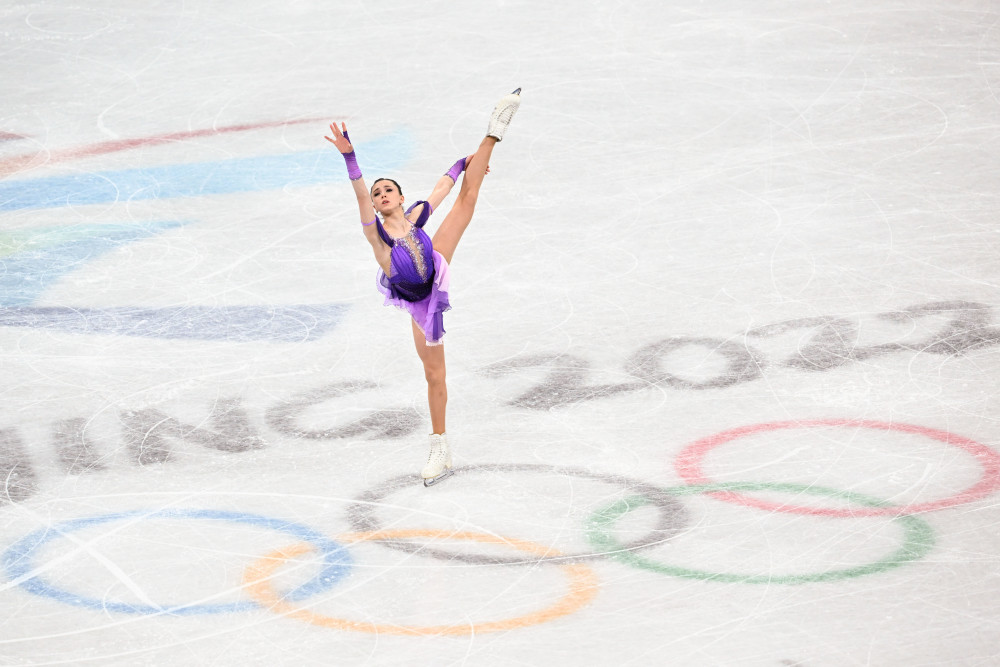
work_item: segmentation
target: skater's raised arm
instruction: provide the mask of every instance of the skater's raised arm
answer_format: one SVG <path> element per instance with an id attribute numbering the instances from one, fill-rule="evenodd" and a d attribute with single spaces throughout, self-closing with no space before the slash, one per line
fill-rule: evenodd
<path id="1" fill-rule="evenodd" d="M 465 171 L 467 165 L 473 156 L 471 155 L 458 159 L 451 167 L 437 182 L 427 200 L 432 210 L 436 210 L 448 195 L 456 183 L 459 176 Z M 414 208 L 411 214 L 411 218 L 417 219 L 422 211 L 422 204 Z"/>
<path id="2" fill-rule="evenodd" d="M 444 175 L 439 179 L 427 200 L 433 209 L 436 210 L 453 188 L 465 168 L 470 156 L 466 156 L 456 161 Z"/>
<path id="3" fill-rule="evenodd" d="M 366 238 L 372 246 L 380 264 L 389 251 L 387 247 L 380 237 L 374 224 L 376 216 L 371 197 L 358 166 L 356 157 L 346 129 L 346 124 L 342 123 L 339 129 L 335 123 L 331 123 L 330 128 L 333 136 L 324 137 L 338 149 L 343 157 L 347 166 L 353 189 L 356 195 L 361 221 Z"/>

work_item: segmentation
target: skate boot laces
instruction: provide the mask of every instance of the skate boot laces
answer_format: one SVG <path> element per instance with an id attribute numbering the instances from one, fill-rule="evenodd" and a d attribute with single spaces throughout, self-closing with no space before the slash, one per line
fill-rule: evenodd
<path id="1" fill-rule="evenodd" d="M 442 435 L 434 435 L 430 436 L 430 450 L 427 462 L 422 473 L 424 477 L 432 477 L 437 475 L 444 469 L 451 466 L 451 459 L 450 452 L 446 438 Z"/>
<path id="2" fill-rule="evenodd" d="M 520 95 L 521 88 L 518 88 L 510 94 L 504 96 L 496 106 L 491 116 L 488 131 L 488 136 L 492 136 L 501 142 L 504 133 L 508 125 L 519 107 L 520 101 Z"/>

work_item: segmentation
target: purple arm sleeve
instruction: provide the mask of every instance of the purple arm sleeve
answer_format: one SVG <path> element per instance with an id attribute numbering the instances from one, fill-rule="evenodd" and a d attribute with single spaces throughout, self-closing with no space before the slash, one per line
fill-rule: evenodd
<path id="1" fill-rule="evenodd" d="M 362 174 L 358 165 L 355 153 L 356 152 L 352 151 L 348 153 L 342 154 L 347 166 L 349 178 L 353 181 L 361 178 Z"/>
<path id="2" fill-rule="evenodd" d="M 342 154 L 346 164 L 348 171 L 349 178 L 353 181 L 361 178 L 362 174 L 358 165 L 355 153 L 353 150 L 351 152 Z M 345 130 L 344 136 L 350 142 L 350 138 Z"/>
<path id="3" fill-rule="evenodd" d="M 456 182 L 459 175 L 465 170 L 466 166 L 466 156 L 456 161 L 452 166 L 446 174 L 448 176 L 454 181 Z"/>

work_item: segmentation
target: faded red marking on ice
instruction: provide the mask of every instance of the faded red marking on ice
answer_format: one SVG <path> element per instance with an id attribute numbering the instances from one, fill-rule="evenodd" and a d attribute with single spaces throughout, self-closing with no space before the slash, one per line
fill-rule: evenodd
<path id="1" fill-rule="evenodd" d="M 194 138 L 315 122 L 321 122 L 316 117 L 289 121 L 274 121 L 261 123 L 236 125 L 218 128 L 212 128 L 144 137 L 103 142 L 79 148 L 17 156 L 0 161 L 0 179 L 14 173 L 66 161 L 127 150 L 145 146 L 151 146 Z"/>
<path id="2" fill-rule="evenodd" d="M 973 501 L 991 494 L 1000 489 L 1000 454 L 982 443 L 945 431 L 911 424 L 845 419 L 827 419 L 762 423 L 730 429 L 695 441 L 680 451 L 674 462 L 675 471 L 689 484 L 708 484 L 714 482 L 702 471 L 702 464 L 709 451 L 723 444 L 753 434 L 775 430 L 824 426 L 848 426 L 911 433 L 924 436 L 964 450 L 975 458 L 981 467 L 981 477 L 975 484 L 949 497 L 929 502 L 881 508 L 859 507 L 848 509 L 820 508 L 769 502 L 734 492 L 715 492 L 708 494 L 718 499 L 764 510 L 800 514 L 841 517 L 878 516 L 894 516 L 937 510 Z"/>
<path id="3" fill-rule="evenodd" d="M 0 142 L 4 141 L 8 141 L 21 139 L 26 138 L 21 135 L 2 131 L 0 131 Z"/>

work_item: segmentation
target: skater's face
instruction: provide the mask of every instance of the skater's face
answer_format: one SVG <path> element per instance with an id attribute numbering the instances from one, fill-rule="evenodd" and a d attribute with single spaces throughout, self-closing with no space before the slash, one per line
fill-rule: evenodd
<path id="1" fill-rule="evenodd" d="M 371 194 L 373 204 L 376 210 L 381 213 L 389 212 L 397 208 L 402 206 L 404 199 L 398 186 L 391 180 L 383 179 L 375 182 L 372 188 Z"/>

